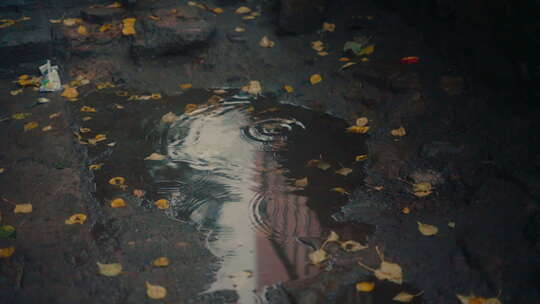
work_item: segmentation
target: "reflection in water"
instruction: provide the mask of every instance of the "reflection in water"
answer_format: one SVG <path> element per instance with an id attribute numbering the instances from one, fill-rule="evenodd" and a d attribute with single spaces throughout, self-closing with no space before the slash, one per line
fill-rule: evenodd
<path id="1" fill-rule="evenodd" d="M 151 162 L 150 173 L 161 194 L 169 198 L 172 204 L 171 216 L 189 218 L 210 231 L 208 245 L 213 254 L 223 259 L 217 275 L 217 280 L 209 290 L 234 289 L 239 293 L 241 303 L 258 302 L 256 292 L 262 290 L 264 286 L 315 275 L 319 269 L 308 264 L 306 258 L 311 248 L 298 242 L 297 237 L 320 237 L 321 228 L 316 215 L 307 205 L 307 197 L 294 193 L 290 178 L 285 177 L 280 162 L 279 152 L 287 148 L 287 138 L 295 134 L 300 136 L 305 130 L 304 124 L 289 117 L 254 120 L 248 105 L 234 102 L 206 108 L 195 113 L 183 115 L 166 130 L 161 139 L 162 153 L 169 157 L 167 162 Z"/>

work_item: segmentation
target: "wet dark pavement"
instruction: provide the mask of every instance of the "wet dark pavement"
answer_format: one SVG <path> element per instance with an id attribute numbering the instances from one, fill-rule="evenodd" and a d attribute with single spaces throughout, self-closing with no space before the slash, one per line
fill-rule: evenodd
<path id="1" fill-rule="evenodd" d="M 535 112 L 507 102 L 512 88 L 493 88 L 473 81 L 467 71 L 459 72 L 422 40 L 422 34 L 393 13 L 364 2 L 327 8 L 325 21 L 336 23 L 336 32 L 315 31 L 297 35 L 276 31 L 274 6 L 268 1 L 244 3 L 262 14 L 248 21 L 233 12 L 240 4 L 224 7 L 223 15 L 166 1 L 147 1 L 130 13 L 142 19 L 151 14 L 165 20 L 174 6 L 176 19 L 209 22 L 216 30 L 211 36 L 193 36 L 181 54 L 162 57 L 160 44 L 142 53 L 132 51 L 133 38 L 120 36 L 79 38 L 73 28 L 52 24 L 69 57 L 59 56 L 64 84 L 78 77 L 79 100 L 70 101 L 56 93 L 40 94 L 28 88 L 15 97 L 8 94 L 23 69 L 7 71 L 3 86 L 2 109 L 6 114 L 31 113 L 25 120 L 3 120 L 0 164 L 2 189 L 2 225 L 14 225 L 17 235 L 0 239 L 0 248 L 16 247 L 12 257 L 0 260 L 1 297 L 9 303 L 152 303 L 145 286 L 146 282 L 167 288 L 166 303 L 397 303 L 391 299 L 402 291 L 416 296 L 411 303 L 460 303 L 455 294 L 478 296 L 468 303 L 497 297 L 501 303 L 535 303 L 539 301 L 538 166 Z M 384 253 L 385 260 L 402 266 L 403 284 L 381 280 L 357 262 L 377 268 L 380 262 L 376 248 Z M 355 37 L 371 37 L 375 53 L 358 57 L 342 52 L 343 44 Z M 333 230 L 344 241 L 352 240 L 368 247 L 357 252 L 326 240 Z M 97 263 L 120 263 L 124 270 L 115 278 L 99 274 Z M 344 132 L 360 117 L 369 118 L 367 134 Z M 242 93 L 240 89 L 254 79 L 262 84 L 262 95 Z M 85 223 L 71 226 L 63 222 L 77 212 L 89 216 Z M 13 203 L 33 203 L 31 214 L 12 213 Z M 428 237 L 418 231 L 418 222 L 437 226 L 437 234 Z M 321 39 L 330 54 L 320 57 L 310 44 Z M 369 292 L 357 291 L 357 282 L 375 282 L 375 289 Z M 414 186 L 422 183 L 431 185 L 427 196 L 415 194 Z M 167 267 L 152 267 L 152 260 L 165 256 L 171 261 Z M 311 254 L 322 247 L 329 257 L 317 263 Z M 276 45 L 265 49 L 258 44 L 266 34 Z M 419 56 L 419 64 L 401 64 L 404 56 Z M 28 108 L 40 96 L 51 98 L 51 102 Z M 339 58 L 346 56 L 356 64 L 343 68 Z M 40 127 L 23 132 L 24 124 L 36 121 Z M 52 19 L 61 17 L 53 8 L 42 12 Z M 310 84 L 311 74 L 323 75 L 320 84 Z M 95 86 L 108 82 L 114 87 L 99 91 Z M 230 39 L 236 26 L 247 28 Z M 391 135 L 402 126 L 406 136 Z M 293 86 L 294 92 L 286 92 L 284 85 Z M 192 41 L 208 39 L 205 46 Z M 41 130 L 50 123 L 52 131 Z M 143 34 L 149 28 L 136 27 Z M 59 111 L 57 119 L 48 116 Z"/>

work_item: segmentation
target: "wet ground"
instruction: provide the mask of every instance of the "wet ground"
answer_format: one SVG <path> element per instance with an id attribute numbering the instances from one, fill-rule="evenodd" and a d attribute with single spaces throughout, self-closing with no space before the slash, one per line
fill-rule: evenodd
<path id="1" fill-rule="evenodd" d="M 245 20 L 233 12 L 238 6 L 223 6 L 223 15 L 200 10 L 195 15 L 213 22 L 217 29 L 208 43 L 176 56 L 132 57 L 122 36 L 105 51 L 91 38 L 71 50 L 72 58 L 60 62 L 62 81 L 78 88 L 79 96 L 71 101 L 57 93 L 41 94 L 29 88 L 13 96 L 19 72 L 14 69 L 3 82 L 0 168 L 2 225 L 13 225 L 16 233 L 0 237 L 0 248 L 15 247 L 15 253 L 0 262 L 1 298 L 7 303 L 267 303 L 391 303 L 399 292 L 411 294 L 410 303 L 460 303 L 455 294 L 478 296 L 468 303 L 497 297 L 502 303 L 535 303 L 539 301 L 539 183 L 535 112 L 508 105 L 509 92 L 472 83 L 469 75 L 448 69 L 447 62 L 422 41 L 422 36 L 397 16 L 365 2 L 330 7 L 326 21 L 336 23 L 335 33 L 322 31 L 299 35 L 276 35 L 274 7 L 264 0 L 245 3 L 262 13 L 256 20 Z M 367 36 L 376 47 L 374 53 L 356 57 L 342 51 L 345 41 Z M 139 18 L 163 9 L 193 12 L 193 7 L 150 1 L 134 12 Z M 382 258 L 401 267 L 401 280 L 382 278 L 372 271 L 381 266 Z M 111 278 L 100 273 L 97 264 L 122 264 L 122 271 Z M 150 299 L 146 283 L 162 286 L 168 291 L 163 300 Z M 346 132 L 361 116 L 368 119 L 366 132 Z M 310 44 L 321 39 L 330 54 L 320 57 Z M 67 225 L 66 220 L 75 213 L 87 216 L 82 224 Z M 13 213 L 16 204 L 32 203 L 32 213 Z M 262 91 L 247 93 L 240 88 L 260 80 Z M 422 234 L 419 222 L 438 228 L 434 236 Z M 271 49 L 258 46 L 264 34 L 276 43 Z M 399 58 L 418 55 L 419 64 L 403 64 Z M 357 290 L 358 282 L 374 283 L 374 290 Z M 168 265 L 152 265 L 159 256 L 169 259 Z M 310 75 L 322 74 L 322 82 L 310 84 Z M 34 104 L 39 97 L 50 98 L 50 103 Z M 246 32 L 234 33 L 235 26 L 245 26 Z M 343 56 L 355 63 L 344 68 Z"/>

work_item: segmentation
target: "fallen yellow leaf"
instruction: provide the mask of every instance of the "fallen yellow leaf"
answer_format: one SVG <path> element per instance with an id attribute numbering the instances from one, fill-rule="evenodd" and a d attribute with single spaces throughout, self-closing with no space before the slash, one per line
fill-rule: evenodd
<path id="1" fill-rule="evenodd" d="M 159 161 L 163 160 L 167 158 L 167 156 L 156 153 L 153 153 L 150 155 L 143 159 L 146 160 L 152 160 Z"/>
<path id="2" fill-rule="evenodd" d="M 294 88 L 292 86 L 288 85 L 284 85 L 283 89 L 288 93 L 292 93 L 294 92 Z"/>
<path id="3" fill-rule="evenodd" d="M 340 238 L 338 234 L 336 232 L 332 231 L 331 231 L 325 242 L 325 244 L 329 242 L 338 242 Z M 324 243 L 323 246 L 324 248 Z"/>
<path id="4" fill-rule="evenodd" d="M 83 128 L 81 127 L 79 131 L 81 132 L 79 133 L 87 133 L 91 132 L 91 129 L 89 128 Z"/>
<path id="5" fill-rule="evenodd" d="M 162 121 L 166 123 L 172 123 L 180 118 L 172 112 L 167 112 L 161 119 Z"/>
<path id="6" fill-rule="evenodd" d="M 457 298 L 459 299 L 462 304 L 502 304 L 500 300 L 497 298 L 489 298 L 477 297 L 473 295 L 467 296 L 456 294 Z"/>
<path id="7" fill-rule="evenodd" d="M 157 285 L 153 285 L 148 282 L 146 282 L 146 286 L 147 296 L 152 299 L 161 299 L 166 297 L 167 293 L 166 289 L 164 287 Z"/>
<path id="8" fill-rule="evenodd" d="M 23 92 L 23 89 L 15 89 L 17 90 L 12 90 L 10 91 L 10 95 L 15 96 Z"/>
<path id="9" fill-rule="evenodd" d="M 375 284 L 376 283 L 370 282 L 360 282 L 356 284 L 356 290 L 362 292 L 370 292 L 374 290 Z"/>
<path id="10" fill-rule="evenodd" d="M 341 69 L 342 70 L 346 69 L 347 68 L 356 64 L 356 62 L 348 62 L 342 66 Z"/>
<path id="11" fill-rule="evenodd" d="M 152 262 L 152 264 L 153 266 L 158 267 L 165 267 L 169 265 L 170 264 L 170 260 L 166 257 L 160 257 L 156 259 Z"/>
<path id="12" fill-rule="evenodd" d="M 99 142 L 103 141 L 107 139 L 107 136 L 104 134 L 97 134 L 94 138 L 90 139 L 88 139 L 88 143 L 95 145 Z"/>
<path id="13" fill-rule="evenodd" d="M 351 240 L 340 243 L 342 244 L 341 245 L 341 248 L 346 251 L 350 252 L 354 252 L 368 248 L 368 246 L 360 244 L 361 243 Z"/>
<path id="14" fill-rule="evenodd" d="M 161 93 L 152 93 L 151 95 L 151 99 L 157 100 L 162 98 L 162 97 Z"/>
<path id="15" fill-rule="evenodd" d="M 436 226 L 420 223 L 422 222 L 417 222 L 418 226 L 418 229 L 423 235 L 428 236 L 432 236 L 437 234 L 438 233 L 438 229 Z"/>
<path id="16" fill-rule="evenodd" d="M 190 113 L 196 110 L 199 107 L 195 104 L 187 104 L 185 107 L 185 113 Z"/>
<path id="17" fill-rule="evenodd" d="M 5 172 L 5 168 L 0 168 L 0 174 L 4 173 Z M 1 216 L 0 219 L 1 221 Z"/>
<path id="18" fill-rule="evenodd" d="M 456 225 L 455 222 L 451 222 L 453 221 L 449 222 L 448 223 L 448 227 L 453 228 L 455 228 Z"/>
<path id="19" fill-rule="evenodd" d="M 125 91 L 116 91 L 115 94 L 116 96 L 125 97 L 129 96 L 129 92 Z"/>
<path id="20" fill-rule="evenodd" d="M 122 6 L 123 5 L 119 2 L 113 2 L 112 4 L 105 6 L 108 8 L 121 8 Z"/>
<path id="21" fill-rule="evenodd" d="M 63 24 L 66 26 L 73 26 L 82 22 L 82 19 L 78 18 L 68 18 L 63 20 Z"/>
<path id="22" fill-rule="evenodd" d="M 46 132 L 52 130 L 52 125 L 48 125 L 44 127 L 43 126 L 42 131 Z"/>
<path id="23" fill-rule="evenodd" d="M 235 27 L 234 31 L 237 32 L 245 32 L 246 30 L 245 28 L 241 27 Z"/>
<path id="24" fill-rule="evenodd" d="M 402 137 L 406 135 L 407 134 L 405 129 L 404 127 L 400 127 L 400 128 L 392 130 L 391 131 L 391 135 L 398 137 Z"/>
<path id="25" fill-rule="evenodd" d="M 328 254 L 323 249 L 319 249 L 310 253 L 309 253 L 308 257 L 311 263 L 315 265 L 317 265 L 327 260 L 328 258 Z"/>
<path id="26" fill-rule="evenodd" d="M 355 157 L 355 161 L 363 161 L 367 159 L 368 157 L 367 155 L 363 154 L 362 155 L 358 155 Z"/>
<path id="27" fill-rule="evenodd" d="M 82 25 L 79 25 L 79 26 L 77 30 L 78 34 L 83 35 L 88 35 L 88 31 L 86 27 Z"/>
<path id="28" fill-rule="evenodd" d="M 113 208 L 118 208 L 125 207 L 126 205 L 126 203 L 124 199 L 120 198 L 116 198 L 110 202 L 110 206 Z"/>
<path id="29" fill-rule="evenodd" d="M 266 48 L 271 48 L 275 46 L 275 42 L 271 40 L 266 36 L 263 36 L 259 43 L 260 46 Z"/>
<path id="30" fill-rule="evenodd" d="M 294 186 L 301 187 L 306 187 L 308 184 L 308 179 L 309 178 L 305 177 L 304 178 L 296 180 L 294 184 L 296 185 Z"/>
<path id="31" fill-rule="evenodd" d="M 140 189 L 134 189 L 133 191 L 133 195 L 139 198 L 143 197 L 145 195 L 145 191 Z"/>
<path id="32" fill-rule="evenodd" d="M 346 62 L 350 60 L 350 59 L 346 57 L 342 57 L 338 59 L 340 62 Z"/>
<path id="33" fill-rule="evenodd" d="M 417 293 L 419 294 L 413 295 L 405 292 L 401 292 L 394 296 L 393 300 L 399 302 L 405 303 L 409 303 L 416 297 L 422 294 L 424 292 Z"/>
<path id="34" fill-rule="evenodd" d="M 247 20 L 252 20 L 256 18 L 256 16 L 252 15 L 248 15 L 250 16 L 243 16 L 242 19 Z"/>
<path id="35" fill-rule="evenodd" d="M 109 82 L 100 82 L 96 84 L 96 88 L 99 90 L 101 90 L 109 88 L 113 88 L 116 86 L 113 83 Z"/>
<path id="36" fill-rule="evenodd" d="M 310 83 L 313 85 L 320 83 L 322 80 L 322 78 L 320 74 L 314 74 L 312 75 L 311 75 L 310 79 Z"/>
<path id="37" fill-rule="evenodd" d="M 112 177 L 108 182 L 109 184 L 117 186 L 126 184 L 125 183 L 125 178 L 121 177 Z"/>
<path id="38" fill-rule="evenodd" d="M 249 7 L 243 6 L 240 7 L 235 10 L 236 15 L 237 14 L 246 14 L 251 12 L 252 11 Z"/>
<path id="39" fill-rule="evenodd" d="M 311 43 L 312 49 L 314 49 L 316 51 L 320 52 L 324 50 L 324 45 L 322 41 L 314 41 L 312 42 Z"/>
<path id="40" fill-rule="evenodd" d="M 160 21 L 161 19 L 160 17 L 152 15 L 149 15 L 148 18 L 155 21 Z"/>
<path id="41" fill-rule="evenodd" d="M 49 116 L 50 119 L 56 118 L 60 116 L 60 112 L 56 112 L 58 113 L 54 113 L 50 115 Z"/>
<path id="42" fill-rule="evenodd" d="M 336 174 L 340 174 L 341 175 L 346 176 L 351 173 L 353 172 L 353 170 L 349 168 L 344 167 L 340 169 L 335 171 Z"/>
<path id="43" fill-rule="evenodd" d="M 367 117 L 361 117 L 357 119 L 356 120 L 356 126 L 362 127 L 367 125 L 369 121 Z"/>
<path id="44" fill-rule="evenodd" d="M 211 10 L 213 11 L 212 12 L 216 14 L 221 14 L 225 11 L 221 8 L 215 8 Z"/>
<path id="45" fill-rule="evenodd" d="M 97 262 L 98 269 L 100 274 L 104 276 L 111 277 L 113 277 L 119 275 L 122 271 L 122 265 L 118 263 L 104 264 Z"/>
<path id="46" fill-rule="evenodd" d="M 183 83 L 185 84 L 180 84 L 179 86 L 182 90 L 186 90 L 192 88 L 192 84 L 188 83 Z"/>
<path id="47" fill-rule="evenodd" d="M 15 247 L 11 246 L 11 247 L 4 248 L 0 248 L 0 258 L 8 258 L 12 256 L 15 251 Z"/>
<path id="48" fill-rule="evenodd" d="M 256 80 L 252 80 L 254 81 L 250 81 L 248 85 L 242 87 L 242 91 L 246 92 L 252 95 L 257 95 L 261 93 L 262 91 L 262 86 L 260 82 Z"/>
<path id="49" fill-rule="evenodd" d="M 156 205 L 158 209 L 166 209 L 170 208 L 170 204 L 168 200 L 164 199 L 159 199 L 153 204 Z"/>
<path id="50" fill-rule="evenodd" d="M 387 280 L 393 282 L 397 284 L 402 284 L 403 280 L 403 276 L 401 267 L 397 264 L 388 262 L 384 260 L 384 256 L 379 251 L 378 247 L 376 247 L 377 252 L 381 261 L 381 263 L 378 269 L 374 269 L 364 264 L 360 261 L 357 263 L 362 267 L 373 272 L 376 277 L 380 280 Z"/>
<path id="51" fill-rule="evenodd" d="M 369 126 L 361 126 L 363 127 L 358 126 L 354 125 L 356 126 L 351 126 L 346 129 L 346 132 L 351 133 L 364 134 L 368 132 L 370 128 Z"/>
<path id="52" fill-rule="evenodd" d="M 107 31 L 111 29 L 112 27 L 112 25 L 110 24 L 104 24 L 100 26 L 99 31 L 100 32 L 102 33 Z"/>
<path id="53" fill-rule="evenodd" d="M 320 56 L 325 56 L 329 55 L 329 53 L 325 51 L 320 51 L 322 52 L 318 52 L 316 53 Z"/>
<path id="54" fill-rule="evenodd" d="M 61 95 L 61 96 L 66 98 L 71 99 L 77 98 L 79 94 L 77 88 L 68 86 L 68 87 L 65 88 Z"/>
<path id="55" fill-rule="evenodd" d="M 325 31 L 330 32 L 334 32 L 336 27 L 334 23 L 330 23 L 324 22 L 323 25 L 322 30 Z"/>
<path id="56" fill-rule="evenodd" d="M 76 224 L 82 224 L 86 221 L 87 217 L 86 215 L 81 213 L 76 213 L 78 214 L 74 214 L 71 216 L 66 220 L 65 219 L 65 224 L 71 225 Z"/>
<path id="57" fill-rule="evenodd" d="M 420 182 L 422 183 L 413 184 L 413 194 L 418 197 L 425 197 L 431 194 L 433 190 L 433 186 L 428 182 Z"/>
<path id="58" fill-rule="evenodd" d="M 91 170 L 95 170 L 93 171 L 97 170 L 101 169 L 101 168 L 103 165 L 103 163 L 99 163 L 97 164 L 93 164 L 89 166 L 90 171 Z"/>
<path id="59" fill-rule="evenodd" d="M 25 119 L 30 116 L 31 116 L 31 113 L 16 113 L 11 116 L 12 119 L 17 120 L 21 120 Z"/>
<path id="60" fill-rule="evenodd" d="M 123 35 L 127 36 L 136 34 L 135 27 L 136 18 L 126 18 L 121 22 L 123 22 L 122 33 Z"/>
<path id="61" fill-rule="evenodd" d="M 29 131 L 38 127 L 38 124 L 39 123 L 31 121 L 33 122 L 29 122 L 25 124 L 24 125 L 24 132 Z"/>
<path id="62" fill-rule="evenodd" d="M 97 112 L 97 110 L 95 108 L 87 106 L 82 106 L 84 107 L 81 107 L 80 111 L 83 112 Z"/>
<path id="63" fill-rule="evenodd" d="M 351 194 L 344 189 L 345 188 L 339 187 L 334 187 L 336 188 L 332 188 L 331 191 L 337 192 L 341 194 L 348 195 L 349 195 Z"/>
<path id="64" fill-rule="evenodd" d="M 367 55 L 371 55 L 374 51 L 375 49 L 375 45 L 369 45 L 364 48 L 358 53 L 356 54 L 359 56 Z"/>
<path id="65" fill-rule="evenodd" d="M 60 19 L 50 19 L 49 22 L 53 24 L 57 24 L 62 23 L 62 20 Z"/>
<path id="66" fill-rule="evenodd" d="M 33 208 L 32 204 L 16 204 L 13 212 L 16 213 L 31 213 L 33 209 Z"/>
<path id="67" fill-rule="evenodd" d="M 405 207 L 401 210 L 403 214 L 410 214 L 410 212 L 411 212 L 409 207 Z"/>

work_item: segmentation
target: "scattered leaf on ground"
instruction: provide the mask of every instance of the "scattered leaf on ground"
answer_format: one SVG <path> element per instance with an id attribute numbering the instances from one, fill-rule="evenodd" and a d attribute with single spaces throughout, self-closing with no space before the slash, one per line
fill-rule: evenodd
<path id="1" fill-rule="evenodd" d="M 342 66 L 341 69 L 342 70 L 346 69 L 347 68 L 356 64 L 356 62 L 348 62 Z"/>
<path id="2" fill-rule="evenodd" d="M 119 275 L 122 271 L 122 265 L 118 263 L 104 264 L 97 262 L 98 269 L 100 274 L 104 276 L 113 277 Z"/>
<path id="3" fill-rule="evenodd" d="M 27 122 L 29 123 L 24 124 L 24 130 L 25 132 L 28 131 L 32 130 L 38 127 L 38 123 L 33 121 L 31 122 Z"/>
<path id="4" fill-rule="evenodd" d="M 15 247 L 11 246 L 11 247 L 4 248 L 0 248 L 0 258 L 8 258 L 12 256 L 15 251 Z"/>
<path id="5" fill-rule="evenodd" d="M 245 32 L 246 30 L 245 28 L 241 27 L 235 27 L 234 31 L 237 32 Z"/>
<path id="6" fill-rule="evenodd" d="M 126 205 L 126 203 L 124 199 L 120 198 L 116 198 L 110 202 L 110 206 L 113 208 L 118 208 L 125 207 Z"/>
<path id="7" fill-rule="evenodd" d="M 71 216 L 66 220 L 65 219 L 65 224 L 71 225 L 74 224 L 82 224 L 86 221 L 87 217 L 86 215 L 81 213 L 76 213 L 78 214 L 74 214 Z"/>
<path id="8" fill-rule="evenodd" d="M 317 265 L 327 260 L 328 258 L 328 254 L 323 249 L 319 249 L 310 253 L 309 253 L 308 257 L 311 263 Z"/>
<path id="9" fill-rule="evenodd" d="M 33 209 L 33 208 L 32 204 L 16 204 L 14 209 L 14 213 L 31 213 Z"/>
<path id="10" fill-rule="evenodd" d="M 108 8 L 121 8 L 122 6 L 123 5 L 119 2 L 113 2 L 112 4 L 105 6 Z"/>
<path id="11" fill-rule="evenodd" d="M 420 182 L 422 183 L 413 184 L 413 194 L 418 197 L 425 197 L 431 194 L 433 190 L 433 185 L 432 187 L 431 183 L 425 182 Z"/>
<path id="12" fill-rule="evenodd" d="M 354 252 L 368 248 L 368 246 L 364 245 L 361 244 L 361 243 L 351 240 L 347 240 L 349 241 L 342 242 L 341 245 L 342 249 L 349 252 Z"/>
<path id="13" fill-rule="evenodd" d="M 133 195 L 138 198 L 140 198 L 144 196 L 145 195 L 145 191 L 140 189 L 134 189 L 133 191 Z"/>
<path id="14" fill-rule="evenodd" d="M 391 134 L 392 136 L 401 137 L 405 136 L 407 134 L 405 129 L 404 127 L 400 127 L 400 128 L 392 130 L 391 129 Z"/>
<path id="15" fill-rule="evenodd" d="M 259 43 L 259 46 L 266 48 L 271 48 L 275 46 L 275 42 L 271 40 L 266 36 L 263 36 Z"/>
<path id="16" fill-rule="evenodd" d="M 414 295 L 404 292 L 400 292 L 392 299 L 395 301 L 405 303 L 409 303 L 416 297 L 422 294 L 424 292 L 417 293 L 419 294 Z"/>
<path id="17" fill-rule="evenodd" d="M 110 24 L 104 24 L 100 26 L 99 31 L 100 32 L 102 33 L 107 31 L 111 29 L 112 27 L 112 25 Z"/>
<path id="18" fill-rule="evenodd" d="M 107 136 L 104 134 L 97 134 L 94 138 L 88 139 L 88 143 L 95 145 L 99 142 L 107 140 Z M 109 143 L 108 145 L 110 145 Z"/>
<path id="19" fill-rule="evenodd" d="M 2 225 L 4 226 L 0 226 L 0 238 L 7 238 L 14 234 L 15 232 L 15 227 L 14 227 L 10 225 Z"/>
<path id="20" fill-rule="evenodd" d="M 323 25 L 322 30 L 328 32 L 334 32 L 336 27 L 334 23 L 330 23 L 324 22 Z"/>
<path id="21" fill-rule="evenodd" d="M 84 107 L 81 107 L 80 111 L 83 112 L 97 112 L 97 110 L 95 108 L 87 106 L 82 106 Z"/>
<path id="22" fill-rule="evenodd" d="M 318 52 L 316 53 L 320 56 L 325 56 L 329 55 L 329 53 L 325 51 L 320 51 L 322 52 Z"/>
<path id="23" fill-rule="evenodd" d="M 402 284 L 403 280 L 403 276 L 401 267 L 397 264 L 388 262 L 384 260 L 383 254 L 379 250 L 377 246 L 376 248 L 377 252 L 381 261 L 381 263 L 378 269 L 374 269 L 364 264 L 360 261 L 357 263 L 362 267 L 370 271 L 374 272 L 374 275 L 380 280 L 387 280 L 393 282 L 397 284 Z"/>
<path id="24" fill-rule="evenodd" d="M 211 11 L 216 14 L 221 14 L 225 11 L 221 8 L 215 7 L 217 8 L 213 8 Z"/>
<path id="25" fill-rule="evenodd" d="M 356 54 L 359 56 L 367 55 L 371 55 L 374 51 L 375 49 L 375 45 L 368 45 L 359 52 Z"/>
<path id="26" fill-rule="evenodd" d="M 453 221 L 449 222 L 448 221 L 448 226 L 451 228 L 455 228 L 456 225 L 455 222 L 451 222 Z"/>
<path id="27" fill-rule="evenodd" d="M 356 119 L 356 126 L 362 127 L 367 125 L 369 123 L 369 119 L 366 117 L 361 117 Z"/>
<path id="28" fill-rule="evenodd" d="M 346 62 L 350 60 L 349 58 L 345 57 L 340 57 L 338 60 L 341 62 Z"/>
<path id="29" fill-rule="evenodd" d="M 195 104 L 187 104 L 184 109 L 185 113 L 190 113 L 196 110 L 199 107 Z"/>
<path id="30" fill-rule="evenodd" d="M 122 34 L 127 36 L 130 35 L 135 35 L 136 33 L 134 25 L 135 25 L 136 19 L 137 18 L 126 18 L 122 20 L 123 24 L 122 30 Z"/>
<path id="31" fill-rule="evenodd" d="M 283 88 L 287 93 L 292 93 L 294 92 L 294 88 L 292 86 L 288 85 L 284 85 Z"/>
<path id="32" fill-rule="evenodd" d="M 184 84 L 179 84 L 180 89 L 184 90 L 188 90 L 188 89 L 192 88 L 192 84 L 190 83 L 182 83 Z"/>
<path id="33" fill-rule="evenodd" d="M 5 172 L 5 168 L 0 168 L 0 174 L 4 173 Z M 0 218 L 1 220 L 1 216 Z"/>
<path id="34" fill-rule="evenodd" d="M 125 183 L 125 178 L 121 177 L 112 177 L 108 182 L 109 184 L 117 186 L 126 184 Z"/>
<path id="35" fill-rule="evenodd" d="M 307 186 L 309 182 L 308 183 L 308 179 L 309 178 L 305 177 L 304 178 L 296 180 L 294 184 L 296 185 L 294 186 L 301 187 L 305 187 Z"/>
<path id="36" fill-rule="evenodd" d="M 73 26 L 81 23 L 82 21 L 82 19 L 78 18 L 68 18 L 63 20 L 63 24 L 66 26 Z"/>
<path id="37" fill-rule="evenodd" d="M 370 128 L 369 126 L 361 126 L 363 127 L 358 126 L 354 125 L 356 126 L 351 126 L 346 129 L 346 132 L 351 133 L 364 134 L 368 132 Z"/>
<path id="38" fill-rule="evenodd" d="M 331 191 L 337 192 L 341 194 L 348 195 L 350 195 L 350 193 L 346 191 L 347 190 L 341 187 L 334 187 L 336 188 L 332 188 Z"/>
<path id="39" fill-rule="evenodd" d="M 373 282 L 360 282 L 356 284 L 356 290 L 362 292 L 369 292 L 373 291 L 375 287 L 375 283 Z"/>
<path id="40" fill-rule="evenodd" d="M 23 89 L 15 89 L 17 90 L 12 90 L 10 91 L 10 95 L 15 96 L 23 92 Z"/>
<path id="41" fill-rule="evenodd" d="M 91 129 L 89 128 L 82 128 L 82 127 L 79 129 L 80 133 L 87 133 L 91 132 Z"/>
<path id="42" fill-rule="evenodd" d="M 314 49 L 316 51 L 320 52 L 324 50 L 324 45 L 322 41 L 314 41 L 312 42 L 311 43 L 312 49 Z"/>
<path id="43" fill-rule="evenodd" d="M 30 116 L 31 116 L 31 113 L 16 113 L 11 116 L 12 119 L 17 120 L 21 120 L 25 119 Z"/>
<path id="44" fill-rule="evenodd" d="M 336 174 L 340 174 L 341 175 L 346 176 L 354 171 L 350 168 L 349 168 L 344 167 L 340 169 L 335 171 Z"/>
<path id="45" fill-rule="evenodd" d="M 161 299 L 166 297 L 167 293 L 166 289 L 164 287 L 157 285 L 153 285 L 148 282 L 146 282 L 146 288 L 147 296 L 152 299 Z"/>
<path id="46" fill-rule="evenodd" d="M 367 159 L 368 157 L 367 155 L 363 154 L 362 155 L 358 155 L 355 157 L 355 161 L 363 161 Z"/>
<path id="47" fill-rule="evenodd" d="M 77 33 L 84 36 L 88 35 L 88 31 L 86 27 L 82 25 L 79 25 L 78 30 L 77 28 Z"/>
<path id="48" fill-rule="evenodd" d="M 99 90 L 101 90 L 109 88 L 113 88 L 116 86 L 113 83 L 109 82 L 100 82 L 96 84 L 96 88 Z"/>
<path id="49" fill-rule="evenodd" d="M 313 85 L 320 83 L 322 80 L 322 78 L 320 74 L 314 74 L 310 76 L 310 83 Z"/>
<path id="50" fill-rule="evenodd" d="M 473 295 L 468 296 L 457 294 L 456 295 L 457 297 L 462 304 L 502 304 L 501 301 L 497 298 L 489 298 L 477 297 Z"/>
<path id="51" fill-rule="evenodd" d="M 331 231 L 325 242 L 325 243 L 332 242 L 338 242 L 340 238 L 338 234 L 336 232 L 332 231 Z M 324 248 L 324 245 L 323 246 Z"/>
<path id="52" fill-rule="evenodd" d="M 170 260 L 166 257 L 158 257 L 160 258 L 156 258 L 152 263 L 153 266 L 158 267 L 165 267 L 169 265 L 170 264 Z"/>
<path id="53" fill-rule="evenodd" d="M 240 7 L 235 10 L 236 15 L 237 14 L 246 14 L 251 12 L 252 11 L 249 7 L 243 6 Z"/>
<path id="54" fill-rule="evenodd" d="M 160 93 L 153 93 L 149 96 L 151 96 L 151 99 L 157 100 L 162 98 L 162 94 Z"/>
<path id="55" fill-rule="evenodd" d="M 405 214 L 410 214 L 410 212 L 411 212 L 409 207 L 405 207 L 402 209 L 402 213 Z"/>
<path id="56" fill-rule="evenodd" d="M 48 125 L 44 127 L 43 126 L 42 131 L 46 132 L 52 130 L 52 125 Z"/>
<path id="57" fill-rule="evenodd" d="M 50 115 L 49 114 L 49 119 L 53 119 L 58 117 L 60 116 L 60 112 L 56 112 L 58 113 L 54 113 Z"/>
<path id="58" fill-rule="evenodd" d="M 168 200 L 166 199 L 159 199 L 154 203 L 158 209 L 166 209 L 170 208 L 170 204 Z"/>
<path id="59" fill-rule="evenodd" d="M 432 236 L 437 234 L 438 232 L 438 228 L 435 226 L 427 224 L 421 223 L 422 222 L 417 222 L 418 226 L 418 229 L 423 235 L 428 236 Z"/>
<path id="60" fill-rule="evenodd" d="M 91 170 L 95 170 L 93 171 L 97 170 L 101 169 L 101 168 L 103 165 L 103 163 L 99 163 L 97 164 L 93 164 L 89 165 L 89 169 Z"/>
<path id="61" fill-rule="evenodd" d="M 257 95 L 261 93 L 262 91 L 262 87 L 260 82 L 255 80 L 254 81 L 250 81 L 248 85 L 242 87 L 242 91 L 246 92 L 253 95 Z"/>
<path id="62" fill-rule="evenodd" d="M 53 24 L 57 24 L 62 23 L 62 20 L 60 19 L 49 19 L 49 22 Z"/>
<path id="63" fill-rule="evenodd" d="M 179 117 L 173 113 L 172 112 L 168 112 L 168 113 L 164 115 L 161 119 L 163 122 L 168 123 L 172 123 L 179 119 Z"/>
<path id="64" fill-rule="evenodd" d="M 156 153 L 153 153 L 150 155 L 143 159 L 146 160 L 152 160 L 159 161 L 163 160 L 167 158 L 167 156 Z"/>
<path id="65" fill-rule="evenodd" d="M 73 87 L 67 86 L 62 93 L 61 96 L 66 98 L 71 99 L 77 98 L 79 94 L 76 87 Z"/>

